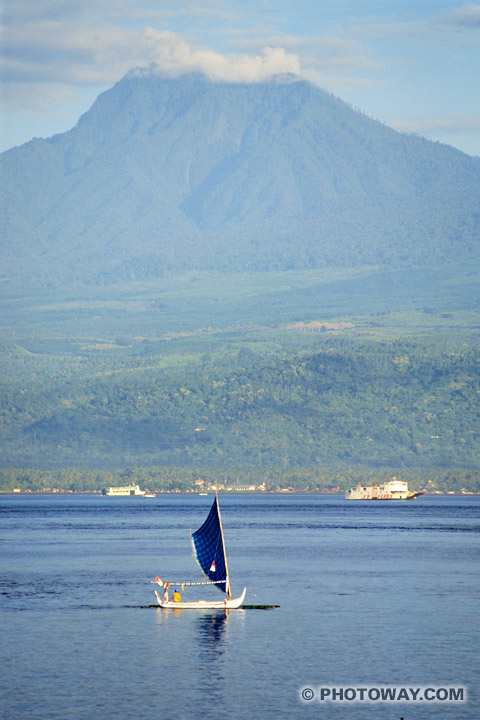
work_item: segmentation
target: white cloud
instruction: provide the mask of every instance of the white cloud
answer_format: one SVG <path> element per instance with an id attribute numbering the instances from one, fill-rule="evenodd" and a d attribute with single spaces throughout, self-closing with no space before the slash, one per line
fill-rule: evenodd
<path id="1" fill-rule="evenodd" d="M 149 27 L 139 31 L 100 21 L 87 25 L 48 19 L 34 23 L 20 23 L 4 31 L 2 47 L 2 75 L 7 88 L 3 94 L 8 109 L 12 109 L 12 102 L 28 101 L 31 107 L 38 106 L 36 93 L 44 97 L 45 85 L 56 85 L 57 91 L 63 86 L 96 86 L 113 84 L 132 68 L 156 64 L 163 72 L 174 74 L 200 69 L 210 77 L 221 80 L 254 82 L 264 80 L 278 73 L 300 73 L 300 63 L 297 55 L 279 47 L 263 47 L 258 53 L 219 53 L 212 50 L 194 47 L 188 40 L 178 34 Z M 21 88 L 24 83 L 29 83 L 29 94 Z"/>
<path id="2" fill-rule="evenodd" d="M 259 28 L 256 32 L 250 32 L 247 39 L 243 35 L 237 38 L 233 33 L 233 40 L 238 47 L 254 51 L 266 43 L 271 46 L 280 46 L 290 52 L 294 52 L 299 58 L 302 67 L 314 67 L 321 72 L 337 72 L 365 70 L 371 71 L 379 69 L 381 65 L 373 59 L 362 44 L 349 38 L 342 38 L 330 35 L 322 36 L 305 35 L 300 37 L 271 31 Z"/>
<path id="3" fill-rule="evenodd" d="M 46 95 L 60 99 L 64 89 L 66 102 L 68 88 L 107 87 L 117 81 L 133 67 L 147 67 L 155 63 L 163 72 L 174 74 L 195 70 L 202 71 L 212 78 L 227 81 L 261 82 L 277 74 L 291 73 L 303 76 L 333 90 L 341 86 L 366 82 L 365 78 L 353 77 L 359 73 L 369 74 L 379 68 L 359 42 L 335 37 L 295 37 L 271 28 L 237 31 L 222 25 L 232 18 L 232 6 L 215 0 L 204 2 L 201 7 L 179 1 L 165 0 L 160 3 L 149 0 L 43 0 L 42 4 L 29 0 L 7 0 L 7 10 L 4 15 L 5 25 L 1 47 L 2 71 L 5 87 L 3 94 L 6 109 L 41 106 Z M 149 16 L 164 25 L 160 18 L 189 16 L 199 18 L 204 14 L 216 16 L 220 23 L 213 32 L 218 36 L 223 32 L 225 52 L 202 47 L 198 38 L 148 26 L 140 27 L 139 22 Z M 241 13 L 242 6 L 235 5 L 235 9 Z M 253 38 L 242 42 L 241 37 Z M 55 90 L 46 92 L 48 85 Z"/>
<path id="4" fill-rule="evenodd" d="M 261 81 L 275 74 L 296 73 L 361 107 L 373 106 L 375 115 L 391 116 L 389 98 L 406 88 L 406 105 L 412 106 L 413 89 L 422 101 L 422 85 L 413 74 L 416 67 L 440 86 L 439 77 L 450 68 L 450 86 L 454 71 L 465 87 L 469 88 L 479 40 L 480 2 L 451 3 L 448 9 L 435 8 L 435 3 L 399 4 L 392 0 L 379 4 L 377 16 L 367 16 L 372 3 L 357 8 L 353 3 L 319 2 L 300 0 L 296 3 L 245 0 L 110 0 L 1 0 L 3 29 L 0 53 L 3 80 L 2 103 L 9 124 L 19 126 L 18 116 L 41 119 L 40 115 L 68 115 L 68 124 L 79 107 L 82 113 L 97 95 L 133 68 L 146 68 L 154 64 L 167 74 L 200 70 L 213 78 L 229 81 Z M 425 132 L 423 120 L 417 117 L 403 120 L 406 131 Z M 438 96 L 437 123 L 442 110 L 456 107 L 442 93 Z M 425 65 L 433 45 L 439 63 L 438 72 L 432 72 L 433 63 Z M 475 110 L 472 93 L 462 105 L 467 112 Z M 407 82 L 393 72 L 402 63 Z M 443 117 L 445 129 L 436 132 L 454 132 Z M 456 115 L 468 126 L 467 120 L 476 116 Z M 420 108 L 427 107 L 426 102 L 418 102 Z"/>
<path id="5" fill-rule="evenodd" d="M 150 46 L 149 54 L 161 71 L 172 74 L 179 74 L 187 71 L 200 70 L 213 79 L 234 82 L 240 81 L 247 82 L 255 82 L 262 81 L 277 74 L 289 73 L 298 74 L 300 70 L 300 63 L 298 58 L 295 54 L 286 52 L 283 47 L 265 47 L 256 55 L 234 53 L 222 54 L 206 49 L 193 49 L 188 42 L 174 33 L 147 28 L 145 32 L 146 39 Z"/>

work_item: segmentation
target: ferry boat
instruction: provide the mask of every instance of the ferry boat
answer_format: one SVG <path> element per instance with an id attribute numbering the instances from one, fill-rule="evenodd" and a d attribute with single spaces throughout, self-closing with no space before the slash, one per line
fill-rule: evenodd
<path id="1" fill-rule="evenodd" d="M 425 493 L 425 491 L 409 492 L 408 483 L 394 478 L 385 484 L 379 485 L 375 484 L 370 486 L 363 486 L 359 484 L 354 488 L 349 489 L 344 497 L 349 500 L 411 500 Z"/>
<path id="2" fill-rule="evenodd" d="M 136 485 L 131 485 L 120 487 L 109 487 L 102 490 L 102 494 L 106 496 L 145 496 L 146 491 L 141 490 L 138 484 Z"/>

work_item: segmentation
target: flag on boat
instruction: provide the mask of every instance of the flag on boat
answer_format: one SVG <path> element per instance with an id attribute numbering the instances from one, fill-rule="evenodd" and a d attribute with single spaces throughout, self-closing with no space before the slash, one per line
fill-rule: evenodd
<path id="1" fill-rule="evenodd" d="M 223 592 L 229 594 L 230 589 L 229 586 L 221 521 L 217 499 L 215 496 L 209 515 L 203 524 L 197 531 L 192 534 L 192 541 L 195 557 L 202 570 L 209 580 L 214 581 L 217 587 Z"/>

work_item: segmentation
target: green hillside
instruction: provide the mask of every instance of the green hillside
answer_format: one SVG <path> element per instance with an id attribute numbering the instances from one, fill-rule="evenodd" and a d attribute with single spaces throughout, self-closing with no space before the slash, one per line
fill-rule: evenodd
<path id="1" fill-rule="evenodd" d="M 113 471 L 118 479 L 132 465 L 148 486 L 160 474 L 167 486 L 187 487 L 198 474 L 208 477 L 268 478 L 270 485 L 312 487 L 350 483 L 350 478 L 383 477 L 400 472 L 420 486 L 424 477 L 446 488 L 474 487 L 480 468 L 479 441 L 479 330 L 478 271 L 474 266 L 382 272 L 370 269 L 229 275 L 191 273 L 157 282 L 111 286 L 95 291 L 72 287 L 70 296 L 27 288 L 21 297 L 14 293 L 2 302 L 0 361 L 0 462 L 7 487 L 33 482 L 49 486 L 35 471 L 55 470 L 69 487 L 94 487 Z M 30 469 L 23 476 L 13 469 Z"/>
<path id="2" fill-rule="evenodd" d="M 349 339 L 325 330 L 317 334 L 315 351 L 284 352 L 268 349 L 268 334 L 257 333 L 256 342 L 235 351 L 231 342 L 220 351 L 201 355 L 177 346 L 177 354 L 118 359 L 99 367 L 98 362 L 60 355 L 44 370 L 32 361 L 28 378 L 3 381 L 0 388 L 1 422 L 1 465 L 55 467 L 68 466 L 110 467 L 137 464 L 219 467 L 244 466 L 254 468 L 334 465 L 347 464 L 369 467 L 480 468 L 478 333 L 468 342 L 458 337 L 407 338 L 389 341 Z"/>

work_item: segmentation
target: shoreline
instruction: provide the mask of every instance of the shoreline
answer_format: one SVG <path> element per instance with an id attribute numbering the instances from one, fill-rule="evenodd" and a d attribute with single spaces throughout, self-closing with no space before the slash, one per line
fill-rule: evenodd
<path id="1" fill-rule="evenodd" d="M 244 496 L 253 495 L 291 495 L 344 497 L 345 492 L 341 491 L 309 491 L 301 489 L 250 491 L 230 489 L 232 490 L 219 490 L 217 494 L 226 495 L 240 495 Z M 46 490 L 30 490 L 0 490 L 0 496 L 5 495 L 19 496 L 22 495 L 74 495 L 79 496 L 92 495 L 106 497 L 102 494 L 102 490 L 87 490 L 83 491 L 79 490 L 58 489 Z M 480 496 L 480 492 L 431 491 L 433 492 L 427 492 L 422 496 L 471 497 L 476 497 Z M 160 490 L 154 489 L 151 491 L 158 495 L 179 495 L 214 496 L 215 491 L 213 490 L 205 494 L 194 491 L 174 490 Z M 126 496 L 146 499 L 144 495 L 140 496 Z"/>

